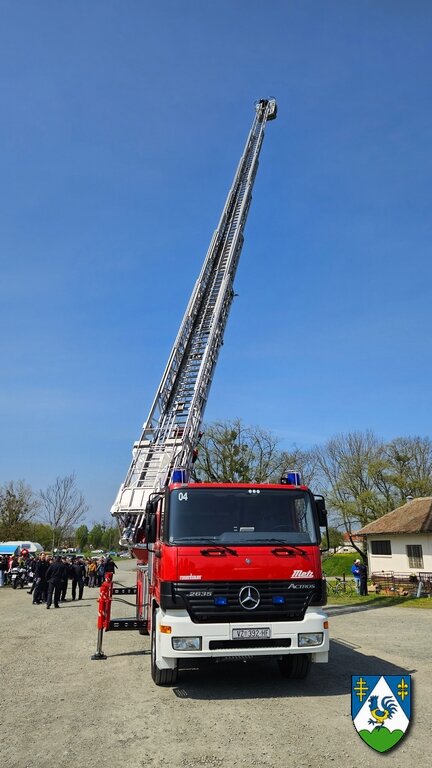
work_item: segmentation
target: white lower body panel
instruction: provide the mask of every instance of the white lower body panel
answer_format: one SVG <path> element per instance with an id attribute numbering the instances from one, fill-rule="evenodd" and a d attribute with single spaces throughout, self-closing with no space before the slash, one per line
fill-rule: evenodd
<path id="1" fill-rule="evenodd" d="M 328 662 L 329 638 L 326 614 L 319 609 L 309 609 L 302 621 L 290 622 L 243 622 L 204 624 L 196 624 L 192 622 L 186 610 L 164 612 L 158 608 L 156 612 L 156 655 L 158 667 L 163 668 L 172 667 L 174 660 L 184 658 L 215 658 L 228 657 L 285 655 L 292 654 L 311 654 L 312 662 L 323 663 Z M 259 627 L 270 629 L 271 646 L 253 647 L 251 640 L 245 647 L 233 648 L 228 645 L 233 638 L 233 629 L 255 629 Z M 178 637 L 201 637 L 201 650 L 178 650 L 173 648 L 172 639 Z M 299 633 L 318 633 L 323 632 L 323 643 L 318 646 L 298 647 L 298 637 Z M 213 640 L 222 646 L 215 649 L 209 646 Z M 291 641 L 288 647 L 282 641 Z M 224 641 L 228 643 L 226 647 L 222 645 Z"/>

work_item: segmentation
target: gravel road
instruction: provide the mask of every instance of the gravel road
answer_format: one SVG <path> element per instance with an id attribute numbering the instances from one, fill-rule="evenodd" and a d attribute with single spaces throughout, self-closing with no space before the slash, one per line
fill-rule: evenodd
<path id="1" fill-rule="evenodd" d="M 353 611 L 329 608 L 332 641 L 329 665 L 313 665 L 310 677 L 304 681 L 288 681 L 281 678 L 274 660 L 185 665 L 175 689 L 156 688 L 150 678 L 149 640 L 135 632 L 108 632 L 103 643 L 108 661 L 89 660 L 96 647 L 97 590 L 85 588 L 83 601 L 63 603 L 59 611 L 33 605 L 25 590 L 0 589 L 0 687 L 3 702 L 0 724 L 1 765 L 17 768 L 44 768 L 120 766 L 127 768 L 183 768 L 199 766 L 286 768 L 333 766 L 343 768 L 374 768 L 391 760 L 392 768 L 425 768 L 430 765 L 430 731 L 432 720 L 432 663 L 431 658 L 432 610 L 388 607 Z M 361 741 L 353 726 L 350 711 L 351 674 L 397 674 L 401 673 L 413 675 L 414 711 L 410 729 L 398 748 L 382 756 Z M 134 561 L 123 561 L 115 578 L 125 584 L 134 584 Z M 116 603 L 114 616 L 133 616 L 133 608 Z"/>

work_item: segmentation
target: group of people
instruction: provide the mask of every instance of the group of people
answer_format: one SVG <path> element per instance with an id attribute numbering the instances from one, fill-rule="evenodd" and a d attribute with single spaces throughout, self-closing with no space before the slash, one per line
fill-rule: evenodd
<path id="1" fill-rule="evenodd" d="M 355 581 L 356 589 L 357 593 L 362 596 L 367 596 L 368 593 L 367 588 L 367 568 L 364 562 L 356 558 L 351 569 Z"/>
<path id="2" fill-rule="evenodd" d="M 12 570 L 16 568 L 28 568 L 29 559 L 28 555 L 22 554 L 19 556 L 2 554 L 4 555 L 0 555 L 0 588 L 11 582 L 11 578 Z"/>
<path id="3" fill-rule="evenodd" d="M 4 584 L 13 568 L 19 567 L 24 568 L 28 571 L 31 584 L 29 591 L 34 605 L 45 603 L 48 610 L 54 602 L 54 608 L 59 608 L 62 601 L 66 601 L 69 582 L 71 582 L 71 597 L 73 601 L 83 599 L 84 586 L 97 587 L 101 585 L 107 572 L 113 573 L 117 567 L 111 556 L 97 558 L 85 558 L 81 556 L 62 557 L 61 555 L 54 556 L 42 553 L 36 557 L 3 556 L 0 561 L 0 570 L 2 575 L 0 585 Z"/>

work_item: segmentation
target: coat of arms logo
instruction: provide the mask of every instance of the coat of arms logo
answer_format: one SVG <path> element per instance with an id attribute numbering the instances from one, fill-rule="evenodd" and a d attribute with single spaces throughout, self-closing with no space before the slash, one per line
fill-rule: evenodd
<path id="1" fill-rule="evenodd" d="M 386 752 L 396 746 L 405 734 L 409 726 L 411 714 L 411 675 L 397 675 L 375 676 L 356 675 L 352 676 L 351 699 L 352 719 L 357 732 L 364 742 L 378 752 Z"/>

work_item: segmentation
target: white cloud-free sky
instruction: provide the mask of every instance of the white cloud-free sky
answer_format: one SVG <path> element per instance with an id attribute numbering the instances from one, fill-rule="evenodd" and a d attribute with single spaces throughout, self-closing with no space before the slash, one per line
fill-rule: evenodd
<path id="1" fill-rule="evenodd" d="M 206 412 L 206 420 L 238 418 L 274 431 L 288 448 L 293 443 L 306 447 L 336 433 L 370 428 L 386 439 L 401 435 L 431 435 L 431 262 L 432 8 L 429 0 L 266 0 L 162 0 L 157 3 L 129 0 L 21 3 L 0 0 L 0 122 L 1 160 L 0 252 L 0 482 L 22 477 L 37 490 L 73 470 L 91 506 L 90 520 L 106 515 L 129 465 L 131 447 L 146 417 L 187 302 L 218 219 L 253 118 L 255 99 L 274 96 L 280 106 L 277 121 L 268 124 L 235 287 L 237 291 Z"/>

